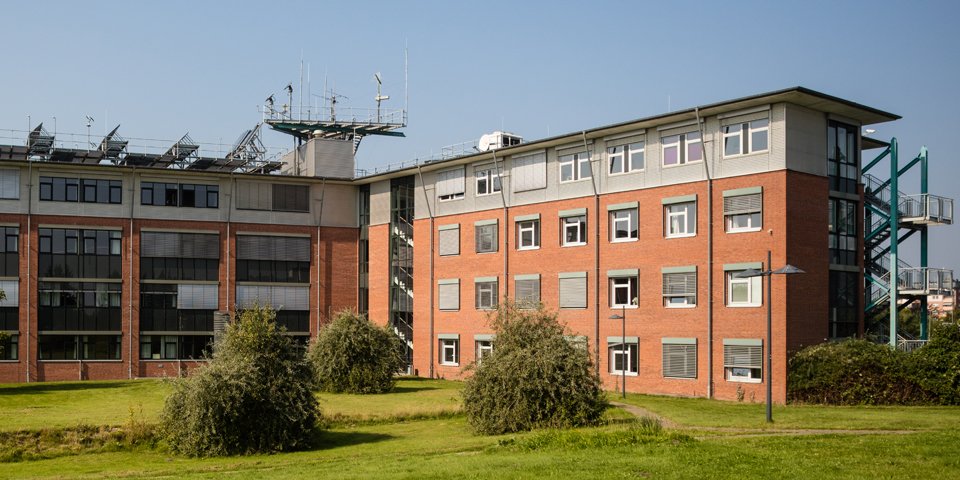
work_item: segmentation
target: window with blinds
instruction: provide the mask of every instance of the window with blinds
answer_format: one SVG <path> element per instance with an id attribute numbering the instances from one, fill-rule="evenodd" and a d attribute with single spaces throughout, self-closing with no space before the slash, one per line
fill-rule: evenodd
<path id="1" fill-rule="evenodd" d="M 455 311 L 460 309 L 460 290 L 459 279 L 439 280 L 438 291 L 438 309 L 444 311 Z"/>
<path id="2" fill-rule="evenodd" d="M 309 212 L 309 185 L 274 184 L 272 188 L 272 211 L 299 212 Z"/>
<path id="3" fill-rule="evenodd" d="M 567 308 L 571 309 L 586 308 L 587 304 L 587 279 L 586 272 L 572 272 L 570 273 L 561 273 L 559 279 L 559 304 L 560 308 Z"/>
<path id="4" fill-rule="evenodd" d="M 724 339 L 724 364 L 725 378 L 729 381 L 759 383 L 762 379 L 763 349 L 761 339 Z"/>
<path id="5" fill-rule="evenodd" d="M 0 280 L 0 291 L 3 291 L 5 298 L 0 301 L 0 307 L 6 308 L 9 307 L 19 307 L 19 280 Z"/>
<path id="6" fill-rule="evenodd" d="M 731 233 L 757 231 L 762 228 L 762 194 L 759 187 L 735 191 L 724 192 L 723 205 L 726 232 Z"/>
<path id="7" fill-rule="evenodd" d="M 19 199 L 20 191 L 20 169 L 0 169 L 0 199 Z"/>
<path id="8" fill-rule="evenodd" d="M 440 256 L 444 256 L 459 255 L 460 251 L 460 235 L 459 224 L 454 224 L 452 225 L 441 225 L 439 228 L 439 246 L 438 250 Z"/>
<path id="9" fill-rule="evenodd" d="M 662 373 L 665 378 L 697 378 L 697 346 L 695 341 L 691 342 L 679 343 L 662 343 Z"/>
<path id="10" fill-rule="evenodd" d="M 443 201 L 459 199 L 464 197 L 465 187 L 465 178 L 464 167 L 444 171 L 437 174 L 436 186 L 437 196 L 438 200 Z"/>
<path id="11" fill-rule="evenodd" d="M 177 286 L 177 309 L 206 310 L 216 310 L 218 307 L 218 285 L 200 285 L 182 284 Z"/>
<path id="12" fill-rule="evenodd" d="M 495 277 L 491 278 L 484 277 L 475 279 L 475 301 L 476 309 L 481 310 L 488 310 L 495 309 L 498 304 L 498 283 Z"/>
<path id="13" fill-rule="evenodd" d="M 689 269 L 684 268 L 683 271 L 676 272 L 668 271 L 663 272 L 663 278 L 662 293 L 664 306 L 669 308 L 686 307 L 691 307 L 696 305 L 697 276 L 695 269 Z"/>
<path id="14" fill-rule="evenodd" d="M 248 308 L 254 305 L 269 306 L 278 310 L 309 311 L 309 286 L 282 286 L 260 285 L 238 285 L 236 291 L 237 305 L 241 308 Z"/>
<path id="15" fill-rule="evenodd" d="M 297 212 L 309 212 L 309 185 L 277 184 L 264 182 L 248 181 L 237 181 L 237 209 L 276 211 Z"/>
<path id="16" fill-rule="evenodd" d="M 519 275 L 515 276 L 515 303 L 519 308 L 528 309 L 536 308 L 540 301 L 540 278 L 537 273 L 532 275 Z"/>
<path id="17" fill-rule="evenodd" d="M 546 155 L 543 151 L 535 154 L 512 158 L 511 183 L 513 192 L 519 192 L 546 188 Z"/>
<path id="18" fill-rule="evenodd" d="M 498 226 L 495 220 L 491 223 L 479 224 L 475 226 L 475 233 L 476 253 L 489 253 L 497 251 Z"/>
<path id="19" fill-rule="evenodd" d="M 219 234 L 172 232 L 160 232 L 142 231 L 140 235 L 140 265 L 141 280 L 194 280 L 213 281 L 219 279 L 220 238 Z"/>

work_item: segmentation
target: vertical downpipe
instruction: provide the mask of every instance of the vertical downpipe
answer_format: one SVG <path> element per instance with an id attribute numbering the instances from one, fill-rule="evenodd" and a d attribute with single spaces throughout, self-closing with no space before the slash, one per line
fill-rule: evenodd
<path id="1" fill-rule="evenodd" d="M 27 286 L 26 290 L 27 294 L 26 300 L 27 324 L 26 359 L 26 381 L 28 384 L 31 380 L 31 348 L 32 340 L 31 335 L 32 331 L 31 324 L 31 306 L 30 295 L 33 284 L 31 279 L 32 275 L 32 257 L 31 253 L 32 243 L 32 236 L 31 232 L 32 226 L 32 160 L 28 159 L 27 200 L 27 258 Z"/>
<path id="2" fill-rule="evenodd" d="M 133 239 L 134 235 L 133 230 L 133 226 L 134 210 L 136 202 L 136 167 L 132 169 L 130 193 L 130 212 L 129 219 L 128 248 L 129 259 L 128 262 L 128 311 L 129 319 L 128 323 L 129 327 L 128 334 L 128 379 L 133 379 L 133 370 L 132 363 L 134 350 L 133 345 L 134 324 L 133 307 L 133 297 L 134 293 L 133 284 Z"/>
<path id="3" fill-rule="evenodd" d="M 598 187 L 596 181 L 596 176 L 593 170 L 592 156 L 588 147 L 585 131 L 581 132 L 585 153 L 587 154 L 591 172 L 591 182 L 594 193 L 594 229 L 595 233 L 594 250 L 594 268 L 595 302 L 594 336 L 595 352 L 594 357 L 595 369 L 599 375 L 600 369 L 600 216 L 600 200 Z M 580 168 L 578 164 L 575 168 Z"/>
<path id="4" fill-rule="evenodd" d="M 435 220 L 429 198 L 426 192 L 426 185 L 423 179 L 421 166 L 418 164 L 417 169 L 427 208 L 430 219 L 430 258 L 429 263 L 430 293 L 429 337 L 428 341 L 429 346 L 429 378 L 434 378 L 435 374 L 435 348 L 436 342 L 434 341 L 435 315 L 435 275 L 434 268 L 435 240 Z"/>
<path id="5" fill-rule="evenodd" d="M 930 200 L 928 195 L 928 153 L 926 147 L 922 147 L 920 156 L 921 176 L 921 194 L 923 214 L 926 216 L 930 216 Z M 920 312 L 920 340 L 928 340 L 929 335 L 928 320 L 929 315 L 928 310 L 928 296 L 922 295 L 920 298 L 921 305 Z M 929 275 L 927 270 L 928 264 L 928 229 L 925 225 L 920 232 L 920 266 L 925 275 Z M 929 285 L 929 278 L 926 284 Z"/>
<path id="6" fill-rule="evenodd" d="M 695 112 L 697 124 L 700 135 L 701 155 L 703 159 L 704 170 L 707 180 L 707 216 L 708 220 L 707 239 L 707 289 L 708 293 L 707 300 L 707 378 L 707 398 L 714 398 L 714 343 L 713 324 L 714 294 L 713 290 L 714 264 L 713 255 L 714 251 L 713 238 L 714 227 L 713 222 L 713 182 L 709 168 L 705 145 L 706 141 L 704 127 L 699 112 L 699 107 L 695 107 Z"/>
<path id="7" fill-rule="evenodd" d="M 496 171 L 501 184 L 500 192 L 503 208 L 503 266 L 504 278 L 503 282 L 504 286 L 504 298 L 508 300 L 509 296 L 509 241 L 510 237 L 509 228 L 509 207 L 505 198 L 503 177 L 502 176 L 502 171 L 499 166 L 495 150 L 492 150 L 495 171 Z M 491 180 L 491 189 L 494 183 Z"/>
<path id="8" fill-rule="evenodd" d="M 226 276 L 225 280 L 226 286 L 226 310 L 229 319 L 231 291 L 230 284 L 231 264 L 231 260 L 230 256 L 231 252 L 230 244 L 231 238 L 231 223 L 233 199 L 235 194 L 236 179 L 231 172 L 230 183 L 229 196 L 227 208 L 226 235 L 226 251 L 225 255 L 226 271 Z"/>
<path id="9" fill-rule="evenodd" d="M 317 310 L 318 314 L 317 327 L 317 332 L 319 333 L 321 322 L 321 313 L 320 308 L 322 291 L 321 293 L 321 275 L 320 244 L 320 240 L 323 210 L 324 206 L 326 178 L 322 178 L 321 193 L 319 205 L 319 211 L 316 230 L 317 234 L 317 251 L 316 255 L 317 271 Z"/>
<path id="10" fill-rule="evenodd" d="M 898 264 L 898 228 L 899 224 L 898 157 L 898 144 L 896 138 L 892 138 L 890 146 L 890 213 L 889 218 L 890 240 L 890 255 L 889 282 L 890 289 L 889 326 L 889 343 L 892 348 L 897 349 L 898 299 L 898 281 L 899 277 Z"/>

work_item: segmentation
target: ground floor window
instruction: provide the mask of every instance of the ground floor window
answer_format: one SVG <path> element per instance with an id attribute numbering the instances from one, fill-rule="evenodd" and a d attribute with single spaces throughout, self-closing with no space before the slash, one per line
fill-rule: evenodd
<path id="1" fill-rule="evenodd" d="M 625 343 L 617 343 L 609 344 L 608 348 L 609 356 L 609 370 L 612 375 L 637 375 L 639 359 L 638 356 L 638 342 L 630 342 L 629 340 Z"/>
<path id="2" fill-rule="evenodd" d="M 212 335 L 140 335 L 140 358 L 146 360 L 203 359 L 209 356 L 213 340 Z"/>
<path id="3" fill-rule="evenodd" d="M 440 365 L 459 365 L 459 340 L 455 339 L 440 339 Z"/>
<path id="4" fill-rule="evenodd" d="M 763 348 L 760 339 L 724 339 L 724 373 L 727 381 L 758 383 L 762 381 Z"/>
<path id="5" fill-rule="evenodd" d="M 662 346 L 662 375 L 666 378 L 697 378 L 697 347 L 695 339 L 664 339 Z"/>
<path id="6" fill-rule="evenodd" d="M 0 343 L 0 360 L 13 361 L 18 360 L 18 355 L 19 351 L 18 348 L 19 334 L 8 334 L 8 338 L 4 341 Z"/>
<path id="7" fill-rule="evenodd" d="M 493 345 L 491 340 L 477 340 L 476 343 L 476 361 L 478 366 L 486 356 L 492 354 L 493 350 Z"/>
<path id="8" fill-rule="evenodd" d="M 121 335 L 38 335 L 39 360 L 119 360 L 121 356 Z"/>

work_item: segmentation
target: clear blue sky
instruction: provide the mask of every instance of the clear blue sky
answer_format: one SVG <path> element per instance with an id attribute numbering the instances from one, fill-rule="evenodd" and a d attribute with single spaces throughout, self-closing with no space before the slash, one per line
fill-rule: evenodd
<path id="1" fill-rule="evenodd" d="M 0 129 L 25 129 L 28 115 L 49 125 L 56 115 L 60 132 L 85 133 L 83 114 L 95 117 L 94 133 L 121 122 L 126 137 L 174 139 L 188 131 L 196 141 L 229 143 L 260 119 L 256 106 L 291 81 L 298 82 L 300 58 L 310 64 L 313 93 L 321 92 L 324 75 L 353 107 L 372 107 L 376 87 L 371 74 L 382 71 L 390 106 L 402 106 L 404 44 L 409 47 L 409 125 L 406 139 L 367 138 L 358 152 L 360 168 L 412 159 L 502 127 L 532 139 L 665 112 L 669 103 L 675 110 L 791 86 L 801 85 L 902 115 L 902 121 L 875 126 L 878 138 L 899 138 L 903 158 L 912 158 L 923 144 L 931 149 L 931 191 L 960 199 L 960 155 L 954 143 L 960 132 L 960 30 L 960 2 L 861 2 L 832 0 L 795 2 L 571 2 L 385 2 L 4 2 L 0 8 Z M 960 226 L 933 229 L 931 262 L 960 270 Z M 268 144 L 286 146 L 290 139 L 272 134 Z M 915 179 L 900 188 L 910 194 L 920 187 Z"/>

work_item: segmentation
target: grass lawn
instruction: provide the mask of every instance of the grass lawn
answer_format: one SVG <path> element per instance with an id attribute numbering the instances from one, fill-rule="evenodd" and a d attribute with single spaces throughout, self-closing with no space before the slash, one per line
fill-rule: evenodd
<path id="1" fill-rule="evenodd" d="M 888 408 L 780 407 L 775 410 L 776 428 L 892 429 L 921 430 L 913 434 L 770 436 L 728 434 L 697 439 L 674 433 L 631 443 L 615 443 L 630 425 L 617 422 L 601 427 L 561 432 L 540 432 L 494 437 L 473 436 L 463 415 L 448 415 L 458 408 L 458 382 L 402 379 L 395 393 L 375 396 L 319 395 L 324 413 L 342 419 L 321 435 L 321 448 L 303 452 L 208 459 L 185 458 L 150 449 L 85 454 L 13 463 L 0 463 L 0 478 L 112 478 L 131 477 L 211 478 L 229 475 L 234 478 L 523 478 L 546 476 L 562 478 L 813 478 L 960 478 L 960 408 Z M 123 425 L 129 417 L 128 406 L 141 404 L 148 421 L 155 419 L 169 386 L 159 381 L 64 383 L 60 384 L 0 386 L 0 424 L 4 430 L 55 425 L 74 425 L 84 420 Z M 626 400 L 683 425 L 763 428 L 763 405 L 633 395 Z M 622 410 L 609 413 L 609 418 L 624 418 Z M 566 443 L 550 443 L 556 437 L 572 440 Z"/>

